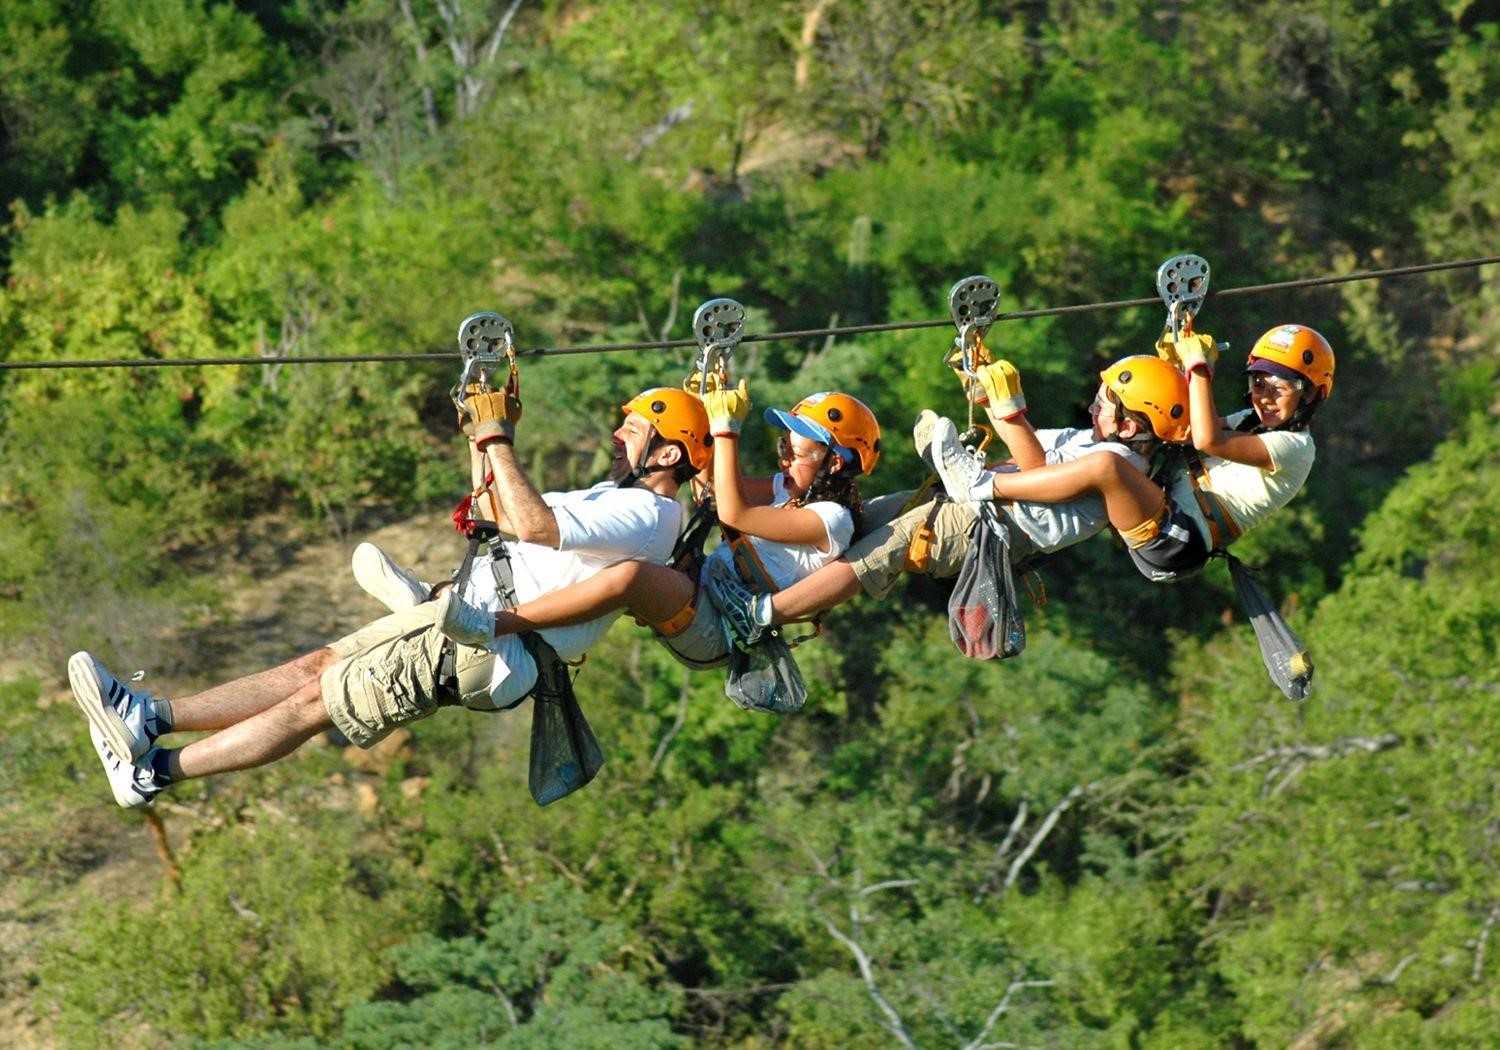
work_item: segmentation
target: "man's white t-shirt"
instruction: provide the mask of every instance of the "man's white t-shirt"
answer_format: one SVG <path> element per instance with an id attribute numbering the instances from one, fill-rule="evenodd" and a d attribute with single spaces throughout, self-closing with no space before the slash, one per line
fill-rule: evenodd
<path id="1" fill-rule="evenodd" d="M 819 568 L 839 558 L 852 541 L 853 521 L 850 511 L 841 505 L 828 501 L 816 501 L 801 508 L 814 512 L 822 521 L 826 531 L 827 551 L 819 551 L 816 546 L 783 544 L 753 536 L 746 536 L 778 589 L 786 588 Z M 783 506 L 792 498 L 785 486 L 785 476 L 777 473 L 773 480 L 772 506 Z M 726 542 L 717 547 L 706 560 L 702 578 L 706 578 L 708 562 L 717 559 L 732 563 L 732 550 Z"/>
<path id="2" fill-rule="evenodd" d="M 1065 503 L 1013 502 L 1004 504 L 1005 513 L 1041 552 L 1050 552 L 1075 544 L 1100 532 L 1109 524 L 1104 499 L 1098 494 L 1092 492 Z M 1148 468 L 1146 460 L 1121 442 L 1095 440 L 1091 427 L 1036 430 L 1048 465 L 1063 463 L 1097 452 L 1106 452 L 1123 457 L 1144 474 Z M 1001 471 L 1015 471 L 1015 466 L 1004 466 Z"/>
<path id="3" fill-rule="evenodd" d="M 1291 500 L 1306 482 L 1315 459 L 1315 446 L 1311 434 L 1305 431 L 1269 431 L 1255 435 L 1263 441 L 1271 460 L 1269 470 L 1204 454 L 1202 459 L 1210 488 L 1241 533 L 1248 531 L 1261 523 Z M 1190 472 L 1185 469 L 1174 474 L 1169 491 L 1173 503 L 1195 522 L 1207 545 L 1212 546 L 1211 533 L 1195 496 Z M 1229 416 L 1225 423 L 1232 428 L 1244 420 L 1250 409 Z"/>
<path id="4" fill-rule="evenodd" d="M 683 508 L 674 500 L 642 487 L 620 488 L 608 480 L 589 489 L 544 493 L 542 499 L 554 511 L 559 531 L 558 549 L 516 540 L 506 541 L 518 604 L 587 579 L 611 565 L 628 560 L 667 564 L 683 524 Z M 516 635 L 497 638 L 489 647 L 496 657 L 490 690 L 495 706 L 508 706 L 531 690 L 536 678 L 535 664 Z M 565 661 L 578 660 L 619 616 L 619 610 L 578 625 L 545 629 L 539 632 Z M 482 554 L 475 558 L 462 596 L 468 602 L 494 611 L 500 606 L 489 554 Z"/>

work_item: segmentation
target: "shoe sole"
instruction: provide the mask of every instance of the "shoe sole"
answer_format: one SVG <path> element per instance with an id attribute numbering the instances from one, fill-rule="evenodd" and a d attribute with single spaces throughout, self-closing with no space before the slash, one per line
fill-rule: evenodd
<path id="1" fill-rule="evenodd" d="M 362 543 L 356 547 L 351 562 L 351 568 L 356 581 L 363 590 L 394 613 L 422 604 L 426 596 L 417 597 L 404 578 L 396 576 L 396 571 L 378 548 L 372 544 Z"/>
<path id="2" fill-rule="evenodd" d="M 118 756 L 129 756 L 129 761 L 134 762 L 145 752 L 145 748 L 137 750 L 134 736 L 106 701 L 101 692 L 92 657 L 87 652 L 79 652 L 70 657 L 68 664 L 69 680 L 75 700 L 91 724 L 100 732 L 111 751 Z"/>

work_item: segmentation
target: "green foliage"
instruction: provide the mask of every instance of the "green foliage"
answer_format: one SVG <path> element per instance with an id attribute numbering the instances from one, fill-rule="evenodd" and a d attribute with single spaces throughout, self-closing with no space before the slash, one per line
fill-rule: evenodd
<path id="1" fill-rule="evenodd" d="M 1454 1007 L 1483 992 L 1492 965 L 1479 949 L 1481 930 L 1492 920 L 1497 873 L 1484 817 L 1495 791 L 1493 765 L 1478 758 L 1500 748 L 1490 713 L 1500 606 L 1472 568 L 1491 556 L 1496 486 L 1484 482 L 1496 470 L 1494 422 L 1439 450 L 1433 461 L 1396 490 L 1363 530 L 1362 572 L 1320 605 L 1304 636 L 1320 660 L 1317 689 L 1305 707 L 1291 709 L 1254 680 L 1251 653 L 1218 645 L 1179 670 L 1187 688 L 1206 702 L 1187 717 L 1204 768 L 1181 795 L 1196 810 L 1177 883 L 1211 909 L 1204 936 L 1244 1012 L 1245 1033 L 1257 1041 L 1286 1041 L 1305 1031 L 1364 1044 L 1420 1031 L 1422 1040 L 1451 1039 L 1474 1022 L 1449 1018 Z"/>
<path id="2" fill-rule="evenodd" d="M 66 1038 L 84 1043 L 103 1018 L 130 1018 L 160 1039 L 188 1031 L 200 1039 L 244 1038 L 269 1027 L 294 1034 L 328 1035 L 343 1009 L 370 997 L 390 976 L 377 951 L 418 912 L 399 866 L 363 872 L 356 825 L 320 817 L 311 808 L 291 820 L 271 806 L 240 824 L 195 838 L 179 886 L 158 901 L 139 900 L 139 880 L 124 880 L 80 909 L 69 937 L 49 950 L 39 970 L 43 998 L 56 1012 L 58 1028 Z M 151 989 L 118 979 L 122 944 L 151 954 Z"/>

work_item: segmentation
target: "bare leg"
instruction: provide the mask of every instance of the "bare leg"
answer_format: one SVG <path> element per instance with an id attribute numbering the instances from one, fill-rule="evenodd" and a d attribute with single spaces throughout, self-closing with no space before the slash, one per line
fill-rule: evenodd
<path id="1" fill-rule="evenodd" d="M 322 671 L 337 661 L 337 656 L 329 649 L 323 648 L 274 668 L 259 672 L 172 702 L 172 727 L 174 731 L 218 730 L 226 728 L 267 710 L 296 693 L 310 682 L 315 686 Z"/>
<path id="2" fill-rule="evenodd" d="M 1062 503 L 1096 491 L 1103 497 L 1110 522 L 1115 528 L 1124 531 L 1131 530 L 1159 514 L 1165 502 L 1164 491 L 1123 458 L 1108 452 L 1097 452 L 1067 462 L 1014 473 L 997 473 L 994 477 L 994 492 L 997 497 L 1026 502 Z"/>
<path id="3" fill-rule="evenodd" d="M 550 627 L 568 626 L 588 622 L 604 614 L 624 608 L 648 623 L 662 623 L 680 611 L 694 596 L 696 583 L 683 574 L 666 566 L 627 560 L 610 566 L 584 581 L 546 594 L 497 615 L 497 636 Z"/>
<path id="4" fill-rule="evenodd" d="M 851 599 L 861 591 L 861 586 L 852 566 L 846 559 L 840 558 L 822 567 L 788 587 L 772 594 L 772 624 L 777 625 L 804 618 L 839 605 Z"/>
<path id="5" fill-rule="evenodd" d="M 279 703 L 229 727 L 167 755 L 168 767 L 174 780 L 206 776 L 265 765 L 284 757 L 316 734 L 333 726 L 322 702 L 319 679 L 314 678 Z"/>

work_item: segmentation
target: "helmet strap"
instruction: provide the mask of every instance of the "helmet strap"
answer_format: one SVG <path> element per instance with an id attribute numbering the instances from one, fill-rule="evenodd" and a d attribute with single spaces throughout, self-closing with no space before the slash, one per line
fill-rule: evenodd
<path id="1" fill-rule="evenodd" d="M 633 467 L 629 474 L 617 484 L 617 488 L 624 489 L 631 488 L 644 478 L 650 475 L 675 469 L 676 464 L 659 463 L 653 466 L 647 466 L 646 463 L 659 445 L 667 442 L 654 428 L 642 454 L 640 463 Z"/>

